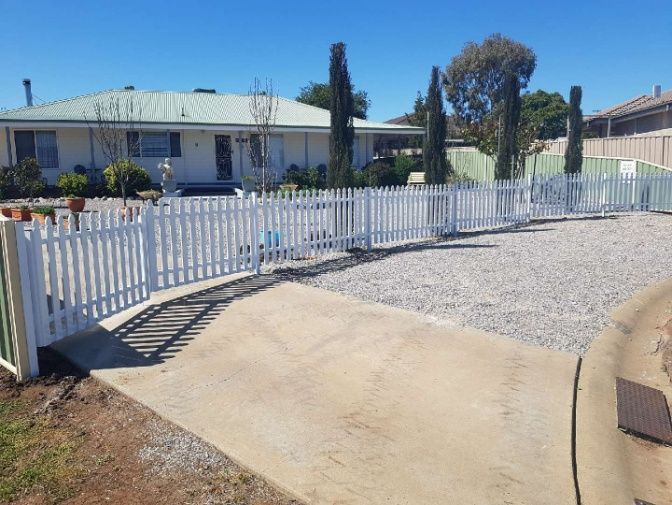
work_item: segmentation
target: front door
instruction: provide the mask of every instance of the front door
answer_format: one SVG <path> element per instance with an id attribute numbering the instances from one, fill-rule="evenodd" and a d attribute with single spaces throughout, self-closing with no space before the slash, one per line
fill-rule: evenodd
<path id="1" fill-rule="evenodd" d="M 227 135 L 215 135 L 215 147 L 216 153 L 215 153 L 217 172 L 217 180 L 228 180 L 232 179 L 232 159 L 231 136 Z"/>

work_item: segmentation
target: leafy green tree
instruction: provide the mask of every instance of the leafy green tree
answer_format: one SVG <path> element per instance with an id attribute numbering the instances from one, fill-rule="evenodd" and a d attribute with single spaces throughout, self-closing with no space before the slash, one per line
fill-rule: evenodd
<path id="1" fill-rule="evenodd" d="M 301 89 L 299 94 L 296 98 L 296 101 L 324 109 L 330 109 L 331 99 L 331 89 L 329 83 L 316 83 L 310 80 L 309 84 Z M 367 119 L 368 111 L 371 105 L 371 102 L 366 91 L 361 90 L 355 92 L 353 87 L 354 111 L 353 116 L 360 119 Z"/>
<path id="2" fill-rule="evenodd" d="M 348 187 L 350 181 L 353 153 L 354 131 L 353 123 L 354 103 L 351 80 L 347 64 L 345 43 L 339 42 L 331 45 L 331 52 L 329 73 L 330 77 L 330 124 L 331 128 L 330 143 L 330 157 L 327 175 L 327 183 L 330 188 Z"/>
<path id="3" fill-rule="evenodd" d="M 534 138 L 540 140 L 552 140 L 565 135 L 566 131 L 566 119 L 569 111 L 569 107 L 561 94 L 557 92 L 550 93 L 543 90 L 538 90 L 532 93 L 526 93 L 521 96 L 521 125 L 527 125 L 534 130 Z"/>
<path id="4" fill-rule="evenodd" d="M 503 103 L 505 99 L 507 76 L 514 76 L 518 83 L 518 89 L 525 89 L 536 66 L 536 57 L 532 49 L 501 34 L 493 34 L 485 39 L 481 44 L 471 42 L 465 45 L 461 53 L 454 57 L 445 70 L 444 83 L 448 100 L 452 105 L 466 140 L 470 142 L 487 155 L 496 157 L 500 144 L 501 125 L 504 120 L 501 115 L 505 109 Z"/>
<path id="5" fill-rule="evenodd" d="M 581 107 L 582 89 L 580 86 L 572 86 L 570 90 L 570 94 L 569 115 L 567 137 L 568 142 L 565 154 L 565 160 L 564 173 L 571 174 L 581 172 L 582 162 L 582 137 L 583 119 Z"/>
<path id="6" fill-rule="evenodd" d="M 517 137 L 517 145 L 518 151 L 516 172 L 514 176 L 519 177 L 524 174 L 526 161 L 529 156 L 543 152 L 547 146 L 547 140 L 551 140 L 565 135 L 566 129 L 566 119 L 569 108 L 561 94 L 557 92 L 549 93 L 541 89 L 533 93 L 527 93 L 521 96 L 521 111 Z"/>
<path id="7" fill-rule="evenodd" d="M 430 184 L 441 184 L 445 183 L 447 168 L 447 160 L 445 150 L 446 128 L 446 118 L 443 101 L 443 97 L 440 79 L 440 71 L 438 66 L 433 66 L 425 104 L 427 115 L 426 137 L 423 146 L 423 164 L 425 175 L 425 183 Z"/>
<path id="8" fill-rule="evenodd" d="M 418 90 L 414 104 L 413 112 L 409 114 L 405 114 L 409 125 L 425 128 L 426 127 L 427 111 L 425 103 L 425 99 L 420 91 Z M 422 147 L 424 138 L 420 136 L 413 136 L 406 139 L 406 147 L 411 147 L 413 148 Z"/>

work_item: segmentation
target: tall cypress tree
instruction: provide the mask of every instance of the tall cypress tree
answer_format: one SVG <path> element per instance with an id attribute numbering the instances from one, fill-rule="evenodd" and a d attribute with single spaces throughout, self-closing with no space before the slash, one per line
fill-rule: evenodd
<path id="1" fill-rule="evenodd" d="M 423 164 L 425 175 L 425 183 L 430 184 L 441 184 L 445 183 L 447 168 L 447 161 L 445 149 L 446 129 L 446 116 L 444 108 L 442 89 L 440 81 L 440 71 L 438 66 L 433 66 L 425 104 L 425 109 L 427 114 L 426 133 L 423 145 Z"/>
<path id="2" fill-rule="evenodd" d="M 354 128 L 353 124 L 354 102 L 350 77 L 348 70 L 345 51 L 346 47 L 344 43 L 339 42 L 331 45 L 331 52 L 329 72 L 330 76 L 329 83 L 331 90 L 330 112 L 331 116 L 330 157 L 327 175 L 327 183 L 330 188 L 340 188 L 349 186 L 351 176 L 351 169 L 353 157 Z"/>
<path id="3" fill-rule="evenodd" d="M 581 107 L 582 89 L 580 86 L 572 86 L 570 90 L 570 98 L 568 124 L 567 138 L 568 142 L 565 154 L 565 161 L 564 172 L 567 174 L 580 173 L 582 166 L 582 139 L 583 119 Z"/>
<path id="4" fill-rule="evenodd" d="M 521 108 L 520 85 L 517 75 L 512 73 L 507 75 L 504 84 L 503 100 L 501 114 L 501 119 L 497 153 L 497 160 L 495 170 L 495 178 L 498 180 L 512 178 L 514 172 L 513 168 L 517 158 L 518 153 L 517 136 Z"/>

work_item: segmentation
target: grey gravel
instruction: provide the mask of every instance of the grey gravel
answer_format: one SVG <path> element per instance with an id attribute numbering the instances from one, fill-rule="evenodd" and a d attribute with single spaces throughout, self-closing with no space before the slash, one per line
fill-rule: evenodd
<path id="1" fill-rule="evenodd" d="M 539 222 L 514 229 L 464 235 L 457 238 L 377 249 L 371 253 L 359 252 L 326 256 L 316 260 L 285 263 L 268 271 L 299 282 L 422 313 L 447 323 L 465 325 L 502 334 L 529 343 L 583 355 L 593 339 L 609 321 L 609 312 L 648 285 L 663 280 L 672 274 L 672 254 L 670 250 L 672 215 L 640 214 L 609 217 Z"/>
<path id="2" fill-rule="evenodd" d="M 139 450 L 138 456 L 141 461 L 151 463 L 150 467 L 156 475 L 166 476 L 178 471 L 185 471 L 197 474 L 205 470 L 219 471 L 225 466 L 230 465 L 230 461 L 221 453 L 213 447 L 191 434 L 162 421 L 153 420 L 149 427 L 148 433 L 149 437 L 144 447 Z"/>

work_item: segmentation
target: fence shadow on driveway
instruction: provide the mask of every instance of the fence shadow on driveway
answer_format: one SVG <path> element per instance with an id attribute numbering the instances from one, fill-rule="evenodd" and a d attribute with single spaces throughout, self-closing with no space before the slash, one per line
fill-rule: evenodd
<path id="1" fill-rule="evenodd" d="M 149 305 L 119 326 L 110 331 L 99 325 L 55 344 L 56 350 L 73 361 L 84 370 L 150 366 L 160 364 L 173 357 L 211 323 L 235 301 L 249 297 L 266 290 L 278 283 L 279 279 L 274 276 L 250 276 L 197 291 L 162 303 Z"/>

